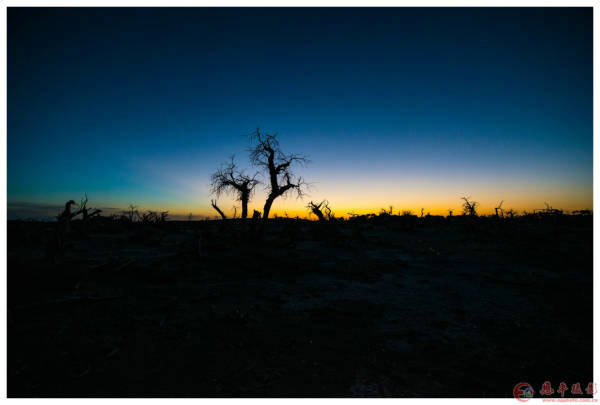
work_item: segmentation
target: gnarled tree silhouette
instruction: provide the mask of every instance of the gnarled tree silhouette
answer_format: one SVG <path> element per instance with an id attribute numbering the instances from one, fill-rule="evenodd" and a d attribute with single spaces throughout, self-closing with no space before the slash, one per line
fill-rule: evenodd
<path id="1" fill-rule="evenodd" d="M 463 215 L 476 216 L 477 216 L 477 212 L 476 210 L 479 203 L 475 201 L 470 201 L 469 198 L 471 197 L 463 197 L 460 199 L 464 200 L 463 207 Z"/>
<path id="2" fill-rule="evenodd" d="M 330 221 L 335 219 L 334 214 L 332 214 L 332 211 L 327 200 L 323 200 L 318 204 L 316 204 L 311 200 L 307 206 L 307 207 L 312 213 L 316 215 L 319 221 L 326 221 L 326 220 Z"/>
<path id="3" fill-rule="evenodd" d="M 87 205 L 88 201 L 88 197 L 86 193 L 85 195 L 85 199 L 81 199 L 80 205 L 79 203 L 80 208 L 78 212 L 82 214 L 82 218 L 84 222 L 86 222 L 90 219 L 94 217 L 99 216 L 102 211 L 101 209 L 93 208 L 88 208 Z"/>
<path id="4" fill-rule="evenodd" d="M 88 198 L 87 194 L 85 194 L 85 198 L 80 201 L 79 208 L 80 206 L 78 213 L 82 213 L 82 230 L 84 234 L 87 234 L 90 220 L 95 217 L 99 216 L 102 210 L 94 208 L 87 208 Z"/>
<path id="5" fill-rule="evenodd" d="M 325 221 L 325 218 L 321 210 L 322 205 L 325 203 L 325 199 L 318 204 L 316 204 L 312 201 L 308 202 L 307 208 L 315 215 L 316 215 L 319 221 Z"/>
<path id="6" fill-rule="evenodd" d="M 230 163 L 222 167 L 212 174 L 210 183 L 211 191 L 217 197 L 224 193 L 235 193 L 242 206 L 241 218 L 246 220 L 248 212 L 248 203 L 251 197 L 255 187 L 260 182 L 256 179 L 258 172 L 252 176 L 246 175 L 243 170 L 238 170 L 234 162 L 234 158 L 232 155 Z"/>
<path id="7" fill-rule="evenodd" d="M 251 141 L 256 144 L 250 151 L 250 158 L 253 165 L 260 167 L 267 172 L 268 178 L 268 195 L 264 206 L 262 218 L 267 221 L 273 203 L 277 198 L 295 192 L 298 199 L 304 195 L 304 189 L 307 185 L 301 177 L 295 175 L 291 170 L 293 165 L 299 164 L 302 165 L 308 162 L 305 156 L 298 154 L 289 154 L 285 153 L 281 150 L 276 134 L 261 133 L 258 129 L 251 136 Z"/>

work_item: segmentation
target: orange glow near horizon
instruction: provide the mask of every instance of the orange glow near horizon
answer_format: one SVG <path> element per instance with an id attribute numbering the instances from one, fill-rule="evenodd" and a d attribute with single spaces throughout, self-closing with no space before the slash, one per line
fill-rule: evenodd
<path id="1" fill-rule="evenodd" d="M 395 216 L 409 210 L 413 215 L 420 215 L 422 208 L 424 214 L 447 216 L 451 208 L 454 215 L 460 215 L 462 211 L 462 200 L 458 197 L 454 199 L 430 199 L 428 204 L 425 199 L 422 204 L 405 198 L 405 202 L 390 200 L 377 203 L 369 199 L 365 201 L 356 201 L 356 204 L 350 204 L 335 198 L 328 198 L 331 208 L 336 217 L 348 218 L 352 214 L 363 215 L 371 213 L 379 214 L 382 209 L 389 210 L 391 205 Z M 569 212 L 582 209 L 593 209 L 591 189 L 589 195 L 573 196 L 569 199 L 563 198 L 557 198 L 561 195 L 555 195 L 551 198 L 537 198 L 505 199 L 501 207 L 505 210 L 512 209 L 519 214 L 545 208 L 545 202 L 556 208 Z M 289 198 L 288 200 L 275 201 L 269 217 L 296 217 L 314 219 L 314 215 L 310 214 L 310 210 L 305 206 L 312 200 L 308 198 L 302 201 Z M 196 217 L 214 217 L 218 214 L 208 203 L 198 209 L 186 209 L 182 207 L 175 208 L 170 214 L 177 216 L 185 216 L 191 213 Z M 478 214 L 483 215 L 495 214 L 494 208 L 504 199 L 495 197 L 479 198 L 471 196 L 470 201 L 478 201 Z M 223 199 L 217 203 L 227 216 L 233 216 L 234 211 L 233 206 L 237 206 L 237 213 L 238 217 L 241 211 L 239 202 Z M 255 209 L 262 212 L 262 200 L 256 199 L 249 206 L 249 217 Z M 322 200 L 313 198 L 312 201 L 318 202 Z"/>
<path id="2" fill-rule="evenodd" d="M 569 211 L 593 208 L 593 191 L 591 176 L 563 175 L 557 170 L 538 180 L 535 173 L 513 173 L 507 170 L 496 176 L 488 176 L 482 173 L 466 174 L 437 171 L 417 175 L 406 170 L 400 171 L 403 175 L 395 175 L 395 169 L 377 170 L 376 174 L 357 168 L 341 171 L 331 169 L 316 162 L 299 172 L 313 184 L 302 201 L 292 196 L 275 199 L 270 216 L 314 218 L 306 207 L 309 201 L 319 202 L 327 198 L 336 217 L 349 217 L 349 213 L 358 214 L 378 213 L 392 206 L 394 214 L 409 211 L 419 216 L 422 208 L 425 214 L 447 216 L 449 208 L 453 210 L 453 215 L 461 215 L 464 195 L 479 203 L 478 212 L 482 215 L 492 214 L 500 201 L 504 201 L 502 208 L 520 213 L 544 208 L 546 202 L 555 208 Z M 154 162 L 141 162 L 136 170 L 144 179 L 151 178 L 156 187 L 149 190 L 129 189 L 124 192 L 91 192 L 84 190 L 57 193 L 53 195 L 43 194 L 30 199 L 13 196 L 12 203 L 24 202 L 36 204 L 52 204 L 60 209 L 70 198 L 76 201 L 87 191 L 91 205 L 103 209 L 105 216 L 126 210 L 130 204 L 136 205 L 139 211 L 169 211 L 171 219 L 184 219 L 191 213 L 195 219 L 212 218 L 218 215 L 210 204 L 211 197 L 205 175 L 200 174 L 188 167 Z M 223 195 L 218 198 L 218 206 L 231 218 L 236 205 L 238 217 L 241 211 L 240 203 L 231 195 Z M 249 203 L 249 217 L 255 209 L 262 212 L 267 192 L 259 188 Z M 57 215 L 55 207 L 44 213 L 51 217 Z M 27 212 L 22 217 L 33 217 Z"/>

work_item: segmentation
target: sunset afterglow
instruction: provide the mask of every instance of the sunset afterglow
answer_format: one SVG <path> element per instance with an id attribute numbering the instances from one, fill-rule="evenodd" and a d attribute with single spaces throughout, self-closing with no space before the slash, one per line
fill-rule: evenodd
<path id="1" fill-rule="evenodd" d="M 238 9 L 234 11 L 201 8 L 189 10 L 76 10 L 27 12 L 10 9 L 8 60 L 8 218 L 54 216 L 65 201 L 88 195 L 92 204 L 115 213 L 133 204 L 144 210 L 168 210 L 175 217 L 193 213 L 196 218 L 213 217 L 208 186 L 210 174 L 234 153 L 239 165 L 252 173 L 247 154 L 247 136 L 255 128 L 279 134 L 283 150 L 307 154 L 312 162 L 296 171 L 312 185 L 307 199 L 276 200 L 272 214 L 307 216 L 307 201 L 328 199 L 336 214 L 377 212 L 382 208 L 446 215 L 450 209 L 459 214 L 462 195 L 480 202 L 482 213 L 490 213 L 502 199 L 505 207 L 520 211 L 544 208 L 544 202 L 563 210 L 592 209 L 592 15 L 582 10 L 488 9 L 298 10 Z M 224 195 L 218 202 L 228 213 L 233 213 L 234 199 Z M 249 208 L 262 210 L 264 191 L 257 192 Z"/>

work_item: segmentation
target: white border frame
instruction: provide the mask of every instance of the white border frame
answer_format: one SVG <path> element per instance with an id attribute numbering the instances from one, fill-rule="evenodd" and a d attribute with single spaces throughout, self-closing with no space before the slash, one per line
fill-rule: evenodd
<path id="1" fill-rule="evenodd" d="M 585 0 L 569 1 L 559 0 L 533 1 L 503 0 L 476 1 L 462 0 L 407 0 L 403 1 L 393 0 L 278 0 L 212 0 L 204 1 L 182 0 L 169 1 L 161 0 L 63 0 L 59 1 L 43 0 L 7 0 L 0 7 L 0 88 L 2 92 L 2 106 L 0 114 L 0 126 L 3 136 L 0 155 L 0 167 L 2 171 L 0 178 L 0 198 L 4 204 L 0 213 L 1 268 L 3 272 L 0 290 L 2 294 L 0 301 L 0 397 L 5 399 L 7 394 L 7 271 L 7 221 L 7 82 L 7 7 L 180 7 L 338 7 L 592 7 L 594 19 L 594 73 L 597 72 L 600 39 L 598 35 L 599 13 L 599 5 L 594 1 Z M 600 115 L 598 79 L 595 73 L 593 88 L 594 136 L 594 212 L 600 213 L 598 182 L 600 178 L 598 162 L 600 158 L 600 148 L 598 144 L 598 121 Z M 244 403 L 259 404 L 281 402 L 294 403 L 309 401 L 318 403 L 337 404 L 348 401 L 358 402 L 369 401 L 365 399 L 243 399 Z M 126 403 L 129 399 L 10 399 L 24 403 L 36 403 L 43 402 L 52 404 L 77 403 L 95 403 L 107 401 L 114 403 Z M 599 293 L 600 277 L 594 276 L 594 337 L 600 336 L 599 314 L 600 304 Z M 443 401 L 451 404 L 478 403 L 483 399 L 386 399 L 388 400 L 422 404 L 432 401 Z M 600 245 L 598 230 L 600 219 L 594 215 L 594 273 L 598 270 L 597 250 Z M 599 340 L 594 342 L 594 380 L 600 387 L 599 369 L 600 359 Z M 221 403 L 240 400 L 230 399 L 177 399 L 186 402 Z M 517 404 L 516 399 L 486 399 L 486 402 L 496 403 L 500 402 Z M 144 399 L 144 400 L 163 404 L 170 403 L 173 399 L 156 399 Z M 536 398 L 527 403 L 540 403 L 541 399 Z"/>

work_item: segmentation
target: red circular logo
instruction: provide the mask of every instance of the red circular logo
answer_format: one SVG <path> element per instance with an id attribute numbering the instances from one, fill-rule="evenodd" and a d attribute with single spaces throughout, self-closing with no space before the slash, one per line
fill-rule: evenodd
<path id="1" fill-rule="evenodd" d="M 522 402 L 526 402 L 533 397 L 534 391 L 531 385 L 527 383 L 521 382 L 514 387 L 513 394 L 515 399 Z"/>

